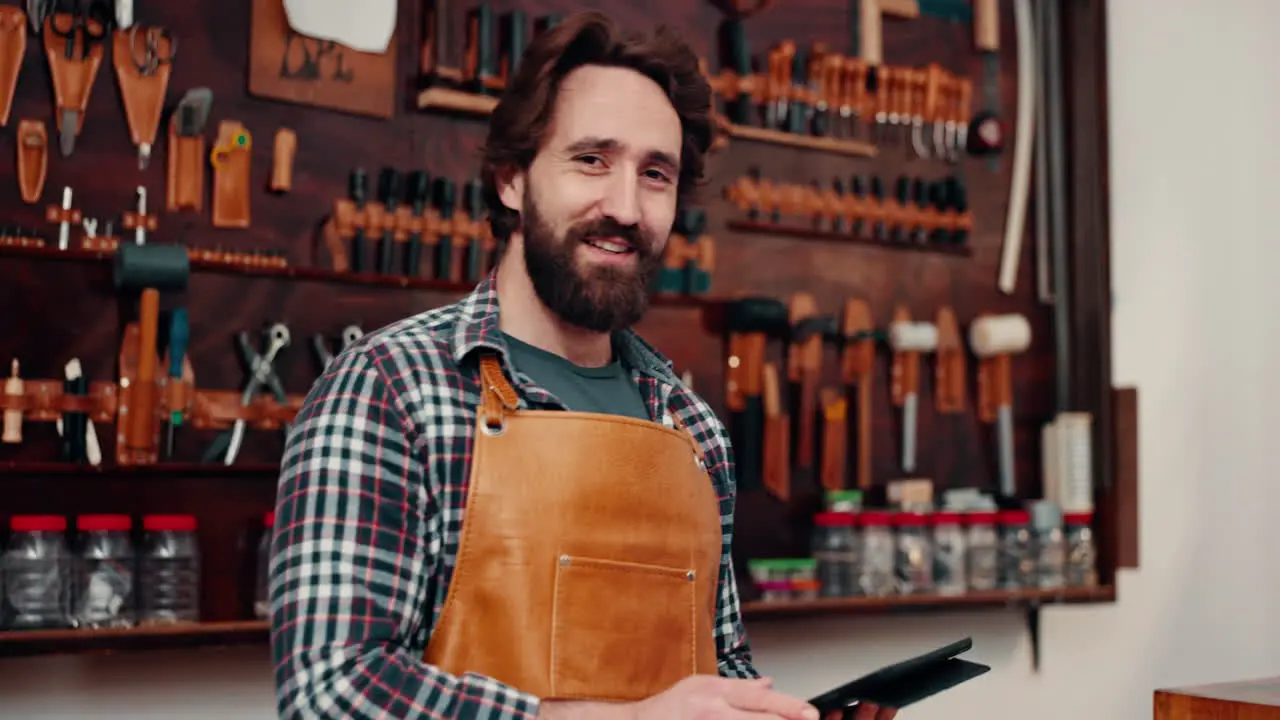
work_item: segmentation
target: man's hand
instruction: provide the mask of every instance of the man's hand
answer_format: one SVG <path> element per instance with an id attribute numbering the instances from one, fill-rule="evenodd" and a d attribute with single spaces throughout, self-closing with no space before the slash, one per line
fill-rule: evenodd
<path id="1" fill-rule="evenodd" d="M 635 720 L 681 720 L 697 718 L 701 720 L 820 720 L 817 710 L 804 701 L 773 690 L 771 679 L 765 678 L 748 680 L 707 675 L 699 675 L 684 679 L 662 693 L 635 704 Z"/>
<path id="2" fill-rule="evenodd" d="M 768 678 L 748 680 L 707 675 L 696 675 L 684 679 L 659 694 L 638 702 L 623 704 L 605 704 L 549 701 L 543 703 L 539 717 L 543 720 L 657 720 L 791 720 L 821 720 L 818 711 L 806 702 L 773 690 Z"/>
<path id="3" fill-rule="evenodd" d="M 893 720 L 897 715 L 897 710 L 892 708 L 881 708 L 875 705 L 860 703 L 854 710 L 852 716 L 853 720 Z M 841 720 L 844 716 L 843 711 L 837 710 L 827 715 L 823 720 Z"/>

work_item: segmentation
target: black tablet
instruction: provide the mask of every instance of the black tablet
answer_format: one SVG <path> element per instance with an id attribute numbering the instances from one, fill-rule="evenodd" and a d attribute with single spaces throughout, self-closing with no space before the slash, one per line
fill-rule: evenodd
<path id="1" fill-rule="evenodd" d="M 874 704 L 886 708 L 903 708 L 977 677 L 989 671 L 989 666 L 960 659 L 956 657 L 972 648 L 972 638 L 965 639 L 918 656 L 880 669 L 812 698 L 809 702 L 824 714 L 862 702 Z"/>

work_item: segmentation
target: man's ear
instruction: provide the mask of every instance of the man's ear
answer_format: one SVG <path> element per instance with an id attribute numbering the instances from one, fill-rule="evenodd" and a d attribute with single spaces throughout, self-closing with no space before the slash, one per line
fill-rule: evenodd
<path id="1" fill-rule="evenodd" d="M 524 195 L 526 176 L 525 172 L 512 167 L 500 169 L 496 174 L 496 187 L 498 196 L 504 206 L 517 213 L 521 213 Z"/>

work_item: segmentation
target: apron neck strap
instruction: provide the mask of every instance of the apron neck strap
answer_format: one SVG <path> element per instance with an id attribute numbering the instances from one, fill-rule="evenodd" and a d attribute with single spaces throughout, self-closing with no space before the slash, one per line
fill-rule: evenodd
<path id="1" fill-rule="evenodd" d="M 493 430 L 498 430 L 503 427 L 506 414 L 517 409 L 519 405 L 518 394 L 503 373 L 499 356 L 491 351 L 480 354 L 481 395 L 482 399 L 480 411 L 486 425 Z"/>

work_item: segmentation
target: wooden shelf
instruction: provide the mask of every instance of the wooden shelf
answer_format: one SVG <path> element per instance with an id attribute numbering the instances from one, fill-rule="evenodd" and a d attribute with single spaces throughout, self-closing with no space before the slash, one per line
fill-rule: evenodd
<path id="1" fill-rule="evenodd" d="M 802 135 L 766 128 L 738 125 L 721 121 L 716 123 L 719 131 L 730 138 L 748 140 L 778 145 L 808 149 L 855 157 L 876 157 L 878 150 L 875 145 L 864 141 L 838 138 Z M 418 93 L 417 106 L 419 110 L 434 109 L 478 117 L 488 117 L 499 102 L 495 96 L 477 94 L 437 85 L 425 88 Z"/>
<path id="2" fill-rule="evenodd" d="M 475 284 L 441 280 L 369 273 L 339 272 L 324 268 L 302 267 L 253 266 L 192 259 L 191 271 L 239 276 L 273 278 L 377 288 L 430 291 L 462 295 L 471 291 Z M 55 247 L 0 246 L 0 256 L 23 257 L 38 260 L 105 263 L 114 261 L 114 251 L 90 250 L 75 248 L 61 251 Z M 704 308 L 715 308 L 725 302 L 713 296 L 660 294 L 653 297 L 654 306 Z"/>
<path id="3" fill-rule="evenodd" d="M 803 148 L 844 155 L 870 158 L 876 156 L 878 151 L 875 145 L 862 141 L 827 137 L 802 135 L 765 128 L 727 123 L 720 126 L 732 138 L 750 140 L 772 144 Z"/>
<path id="4" fill-rule="evenodd" d="M 221 463 L 158 463 L 150 465 L 125 465 L 107 464 L 99 466 L 59 462 L 0 462 L 0 478 L 8 476 L 35 477 L 97 476 L 102 477 L 113 477 L 130 476 L 153 478 L 197 477 L 276 477 L 279 473 L 279 465 L 267 463 L 248 463 L 228 466 Z"/>
<path id="5" fill-rule="evenodd" d="M 1046 605 L 1063 604 L 1110 603 L 1116 600 L 1115 586 L 1100 586 L 1095 588 L 1071 588 L 1056 590 L 999 591 L 971 593 L 958 596 L 926 595 L 895 596 L 880 598 L 857 597 L 839 598 L 822 598 L 806 601 L 756 601 L 744 603 L 742 609 L 744 616 L 749 619 L 829 615 L 886 614 L 900 612 L 954 610 L 992 608 L 1013 608 L 1026 609 Z"/>
<path id="6" fill-rule="evenodd" d="M 18 657 L 40 655 L 100 653 L 188 648 L 207 648 L 252 645 L 266 645 L 269 633 L 267 622 L 255 621 L 210 622 L 191 625 L 173 625 L 103 630 L 69 629 L 8 631 L 0 630 L 0 657 Z"/>
<path id="7" fill-rule="evenodd" d="M 883 241 L 865 237 L 808 227 L 778 224 L 749 220 L 731 220 L 725 223 L 728 229 L 734 231 L 846 243 L 898 251 L 940 254 L 961 257 L 971 256 L 973 250 L 967 245 L 922 244 L 911 242 L 898 242 Z"/>

